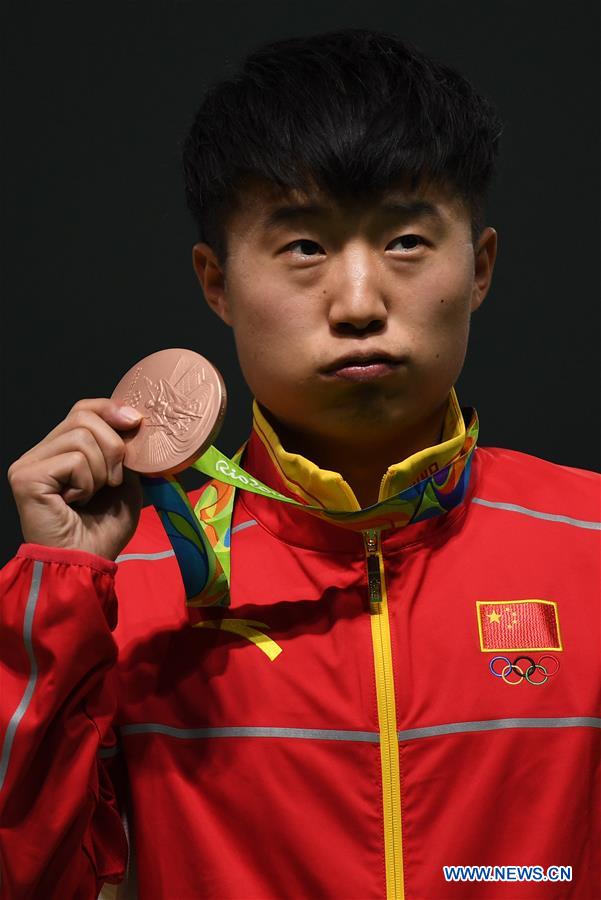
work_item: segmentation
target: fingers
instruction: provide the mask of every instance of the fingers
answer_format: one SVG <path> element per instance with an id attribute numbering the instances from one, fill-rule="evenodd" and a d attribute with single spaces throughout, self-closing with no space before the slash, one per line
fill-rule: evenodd
<path id="1" fill-rule="evenodd" d="M 34 452 L 27 454 L 24 460 L 30 465 L 38 464 L 63 454 L 69 458 L 69 462 L 71 466 L 74 452 L 80 461 L 84 461 L 90 476 L 92 489 L 94 493 L 106 484 L 115 485 L 120 483 L 119 475 L 120 469 L 118 460 L 121 449 L 111 435 L 99 435 L 103 428 L 96 423 L 90 423 L 88 428 L 76 427 L 39 445 Z M 68 481 L 60 479 L 62 485 L 67 485 Z M 119 443 L 123 444 L 122 440 L 116 436 Z M 112 430 L 105 425 L 109 432 Z M 78 470 L 82 463 L 77 466 Z M 46 471 L 50 471 L 46 466 Z"/>
<path id="2" fill-rule="evenodd" d="M 87 457 L 96 483 L 104 483 L 113 475 L 124 455 L 125 446 L 122 438 L 99 416 L 88 410 L 81 410 L 69 417 L 63 424 L 70 426 L 61 431 L 58 427 L 42 441 L 24 455 L 24 459 L 31 462 L 47 459 L 61 452 L 80 451 Z"/>
<path id="3" fill-rule="evenodd" d="M 136 423 L 127 420 L 122 416 L 119 405 L 105 398 L 98 398 L 94 400 L 80 401 L 74 405 L 68 416 L 41 441 L 20 457 L 24 464 L 48 458 L 62 452 L 79 451 L 87 458 L 96 491 L 106 483 L 113 486 L 122 483 L 122 461 L 125 454 L 125 443 L 116 430 L 124 431 L 136 428 Z M 142 417 L 138 417 L 138 424 Z"/>
<path id="4" fill-rule="evenodd" d="M 104 421 L 115 430 L 126 430 L 137 426 L 141 420 L 143 413 L 130 407 L 124 406 L 108 398 L 92 398 L 77 401 L 64 419 L 48 434 L 44 440 L 71 428 L 74 424 L 79 424 L 79 417 L 82 413 L 91 412 Z M 125 412 L 129 411 L 135 414 L 135 418 L 131 419 L 127 418 Z"/>
<path id="5" fill-rule="evenodd" d="M 78 499 L 86 502 L 106 484 L 113 486 L 121 484 L 123 477 L 122 463 L 125 453 L 125 443 L 118 431 L 124 432 L 136 428 L 142 418 L 141 413 L 129 421 L 123 414 L 124 408 L 108 398 L 94 398 L 77 401 L 65 419 L 37 444 L 21 456 L 11 467 L 9 475 L 14 492 L 19 493 L 28 479 L 38 484 L 38 491 L 63 493 L 65 487 L 69 489 L 62 498 L 67 502 L 76 495 Z"/>
<path id="6" fill-rule="evenodd" d="M 140 414 L 132 421 L 125 418 L 119 405 L 107 398 L 96 398 L 77 402 L 65 418 L 42 440 L 12 463 L 6 474 L 15 499 L 25 540 L 46 545 L 84 549 L 113 558 L 115 550 L 125 545 L 138 519 L 141 506 L 141 489 L 139 484 L 131 484 L 124 474 L 134 477 L 134 473 L 122 470 L 126 447 L 123 434 L 138 427 L 142 419 Z M 86 515 L 76 513 L 70 506 L 87 506 L 94 496 L 108 483 L 114 493 L 104 495 L 109 502 L 105 504 L 102 498 L 96 506 L 90 505 Z"/>
<path id="7" fill-rule="evenodd" d="M 94 478 L 86 455 L 78 450 L 64 452 L 27 463 L 22 463 L 11 471 L 10 478 L 12 491 L 17 501 L 33 497 L 43 498 L 53 494 L 61 494 L 66 487 L 67 489 L 63 497 L 66 503 L 73 499 L 86 500 L 92 497 L 95 491 Z"/>
<path id="8" fill-rule="evenodd" d="M 87 457 L 79 451 L 74 451 L 70 453 L 62 453 L 52 457 L 46 461 L 45 473 L 56 481 L 57 492 L 64 486 L 68 484 L 68 488 L 63 495 L 63 500 L 68 503 L 76 501 L 82 505 L 86 504 L 106 482 L 99 482 L 95 478 Z"/>

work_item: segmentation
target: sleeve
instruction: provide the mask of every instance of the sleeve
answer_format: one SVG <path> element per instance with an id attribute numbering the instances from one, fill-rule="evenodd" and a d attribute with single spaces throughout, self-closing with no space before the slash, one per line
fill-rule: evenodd
<path id="1" fill-rule="evenodd" d="M 118 649 L 112 633 L 117 623 L 117 599 L 113 585 L 117 563 L 91 553 L 24 543 L 0 573 L 0 900 L 31 898 L 87 900 L 96 897 L 104 881 L 115 883 L 124 878 L 128 852 L 127 840 L 120 813 L 123 803 L 117 780 L 109 772 L 116 740 L 113 726 L 117 702 L 115 670 Z"/>

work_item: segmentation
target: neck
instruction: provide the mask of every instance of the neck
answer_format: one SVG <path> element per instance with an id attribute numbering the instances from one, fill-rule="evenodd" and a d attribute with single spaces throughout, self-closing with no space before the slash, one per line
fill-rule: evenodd
<path id="1" fill-rule="evenodd" d="M 381 482 L 389 466 L 393 465 L 424 449 L 440 443 L 448 402 L 446 398 L 443 403 L 426 419 L 396 433 L 379 438 L 371 434 L 368 442 L 349 443 L 348 439 L 339 439 L 326 435 L 316 435 L 299 431 L 274 418 L 263 406 L 262 411 L 278 435 L 284 448 L 289 452 L 302 455 L 323 469 L 339 472 L 351 487 L 362 510 L 378 502 Z"/>

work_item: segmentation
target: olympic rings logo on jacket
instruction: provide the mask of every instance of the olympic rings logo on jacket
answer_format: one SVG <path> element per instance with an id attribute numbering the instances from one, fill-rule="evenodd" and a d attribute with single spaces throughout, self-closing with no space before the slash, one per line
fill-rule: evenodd
<path id="1" fill-rule="evenodd" d="M 529 684 L 538 686 L 546 683 L 548 679 L 556 674 L 560 666 L 559 661 L 556 657 L 549 654 L 544 654 L 537 663 L 530 656 L 518 656 L 511 662 L 506 656 L 496 656 L 490 660 L 489 666 L 490 670 L 493 675 L 502 679 L 505 683 L 513 686 L 522 683 L 525 679 Z M 543 659 L 551 660 L 555 663 L 555 667 L 551 672 L 546 666 L 541 663 Z M 506 662 L 500 672 L 494 664 L 499 660 Z M 529 666 L 524 670 L 517 664 L 523 660 L 528 661 Z M 534 680 L 531 678 L 537 670 L 541 672 L 543 676 L 537 676 Z M 516 680 L 510 680 L 511 675 L 516 676 Z"/>

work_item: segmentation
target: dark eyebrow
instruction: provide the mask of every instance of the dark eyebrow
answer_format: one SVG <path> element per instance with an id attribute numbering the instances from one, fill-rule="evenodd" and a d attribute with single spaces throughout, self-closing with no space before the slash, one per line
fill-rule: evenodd
<path id="1" fill-rule="evenodd" d="M 318 204 L 293 204 L 273 209 L 263 220 L 263 228 L 268 231 L 274 230 L 280 225 L 294 222 L 306 218 L 323 216 L 328 214 L 328 208 Z"/>
<path id="2" fill-rule="evenodd" d="M 328 207 L 314 203 L 306 204 L 292 204 L 275 208 L 266 215 L 263 220 L 263 228 L 267 231 L 271 231 L 283 224 L 289 224 L 307 218 L 314 218 L 327 216 L 330 211 Z M 389 217 L 393 217 L 398 220 L 406 220 L 429 217 L 442 221 L 443 218 L 437 206 L 425 200 L 405 201 L 390 201 L 379 205 L 378 210 Z"/>
<path id="3" fill-rule="evenodd" d="M 379 208 L 381 211 L 389 215 L 393 215 L 399 219 L 434 218 L 442 221 L 443 217 L 438 207 L 434 204 L 428 201 L 422 200 L 409 201 L 411 202 L 397 201 L 392 201 L 382 204 Z"/>

